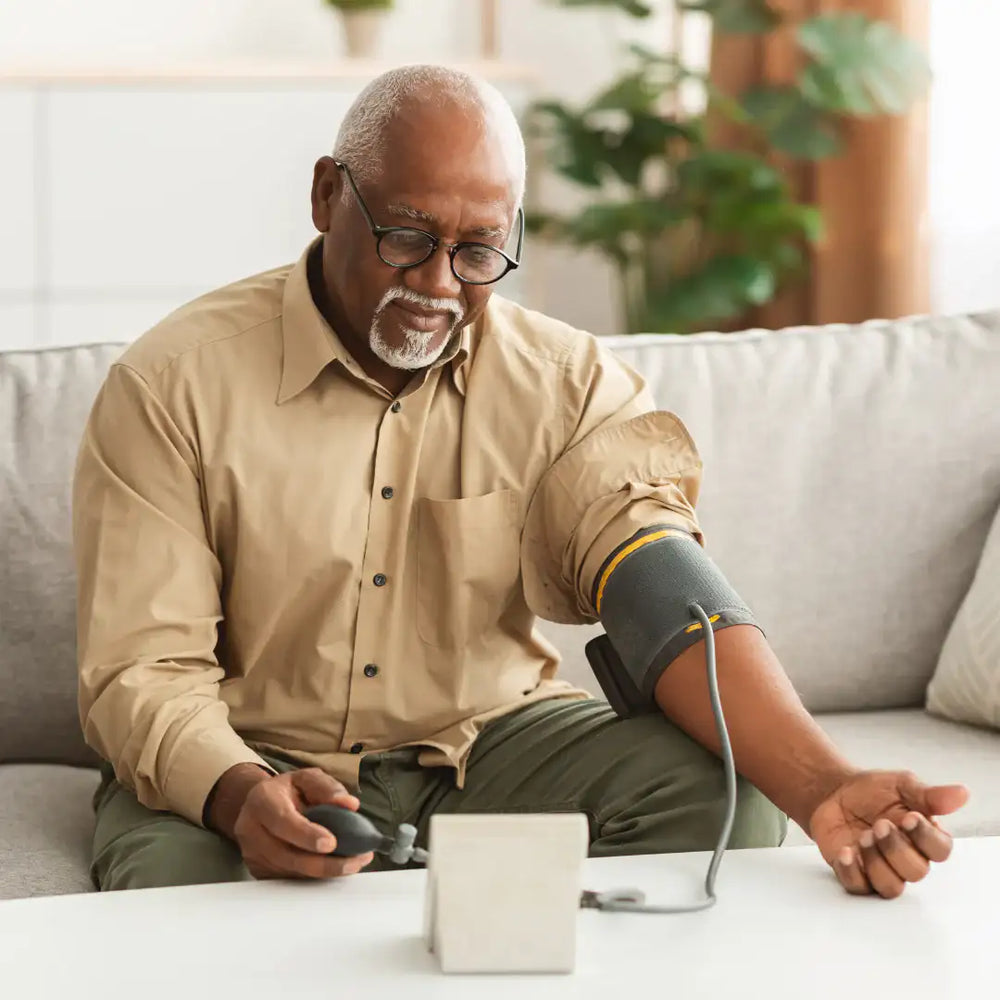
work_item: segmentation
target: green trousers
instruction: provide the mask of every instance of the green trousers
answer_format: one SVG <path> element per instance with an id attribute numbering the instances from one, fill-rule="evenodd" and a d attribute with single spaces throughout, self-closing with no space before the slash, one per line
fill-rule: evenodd
<path id="1" fill-rule="evenodd" d="M 362 812 L 386 832 L 404 821 L 418 827 L 418 844 L 425 846 L 430 818 L 435 813 L 526 813 L 583 812 L 589 821 L 591 857 L 710 850 L 716 845 L 726 805 L 722 763 L 658 714 L 622 720 L 603 702 L 546 700 L 489 724 L 478 738 L 470 758 L 464 790 L 456 789 L 451 768 L 421 768 L 412 749 L 367 755 L 362 762 L 359 797 Z M 104 779 L 94 799 L 97 816 L 91 875 L 99 889 L 110 890 L 243 880 L 250 877 L 235 844 L 174 814 L 149 810 L 105 768 Z M 778 847 L 786 833 L 786 817 L 749 782 L 739 779 L 737 812 L 730 847 Z M 282 773 L 297 766 L 292 761 L 266 757 Z M 382 856 L 365 871 L 392 867 Z"/>

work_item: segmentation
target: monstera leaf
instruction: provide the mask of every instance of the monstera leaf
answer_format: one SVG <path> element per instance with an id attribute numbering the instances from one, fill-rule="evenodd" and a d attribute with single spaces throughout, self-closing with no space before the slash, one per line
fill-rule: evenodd
<path id="1" fill-rule="evenodd" d="M 813 61 L 802 73 L 799 82 L 803 94 L 813 105 L 833 112 L 863 115 L 902 113 L 926 91 L 930 78 L 928 61 L 922 50 L 888 23 L 872 20 L 858 11 L 825 14 L 800 25 L 798 33 L 800 44 Z"/>
<path id="2" fill-rule="evenodd" d="M 835 155 L 841 148 L 840 132 L 830 114 L 806 100 L 796 86 L 752 88 L 743 95 L 742 106 L 751 121 L 763 131 L 775 149 L 796 158 L 816 160 Z"/>

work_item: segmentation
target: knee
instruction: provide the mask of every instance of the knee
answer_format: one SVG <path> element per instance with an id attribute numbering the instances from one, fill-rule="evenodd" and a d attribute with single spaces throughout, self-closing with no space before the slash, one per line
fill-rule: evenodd
<path id="1" fill-rule="evenodd" d="M 165 832 L 139 831 L 122 837 L 107 847 L 94 861 L 93 872 L 95 880 L 102 891 L 107 891 L 240 881 L 250 878 L 236 845 L 217 834 L 193 826 L 189 829 L 172 830 L 169 835 Z"/>

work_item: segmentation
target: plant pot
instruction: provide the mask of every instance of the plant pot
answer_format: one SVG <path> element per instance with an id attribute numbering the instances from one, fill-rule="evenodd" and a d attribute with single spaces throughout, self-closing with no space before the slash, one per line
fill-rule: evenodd
<path id="1" fill-rule="evenodd" d="M 376 55 L 383 26 L 387 12 L 383 10 L 374 10 L 340 11 L 347 55 L 352 58 L 371 58 Z"/>

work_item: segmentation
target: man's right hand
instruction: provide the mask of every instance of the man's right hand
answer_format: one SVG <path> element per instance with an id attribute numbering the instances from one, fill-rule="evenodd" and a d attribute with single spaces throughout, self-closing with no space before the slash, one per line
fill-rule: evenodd
<path id="1" fill-rule="evenodd" d="M 251 874 L 257 879 L 290 877 L 322 879 L 354 874 L 373 861 L 372 853 L 356 857 L 335 857 L 329 853 L 336 848 L 336 838 L 323 827 L 308 821 L 302 813 L 310 806 L 327 803 L 356 811 L 361 803 L 343 785 L 318 768 L 309 768 L 271 775 L 252 764 L 233 767 L 219 779 L 210 812 L 210 825 L 235 841 Z"/>

